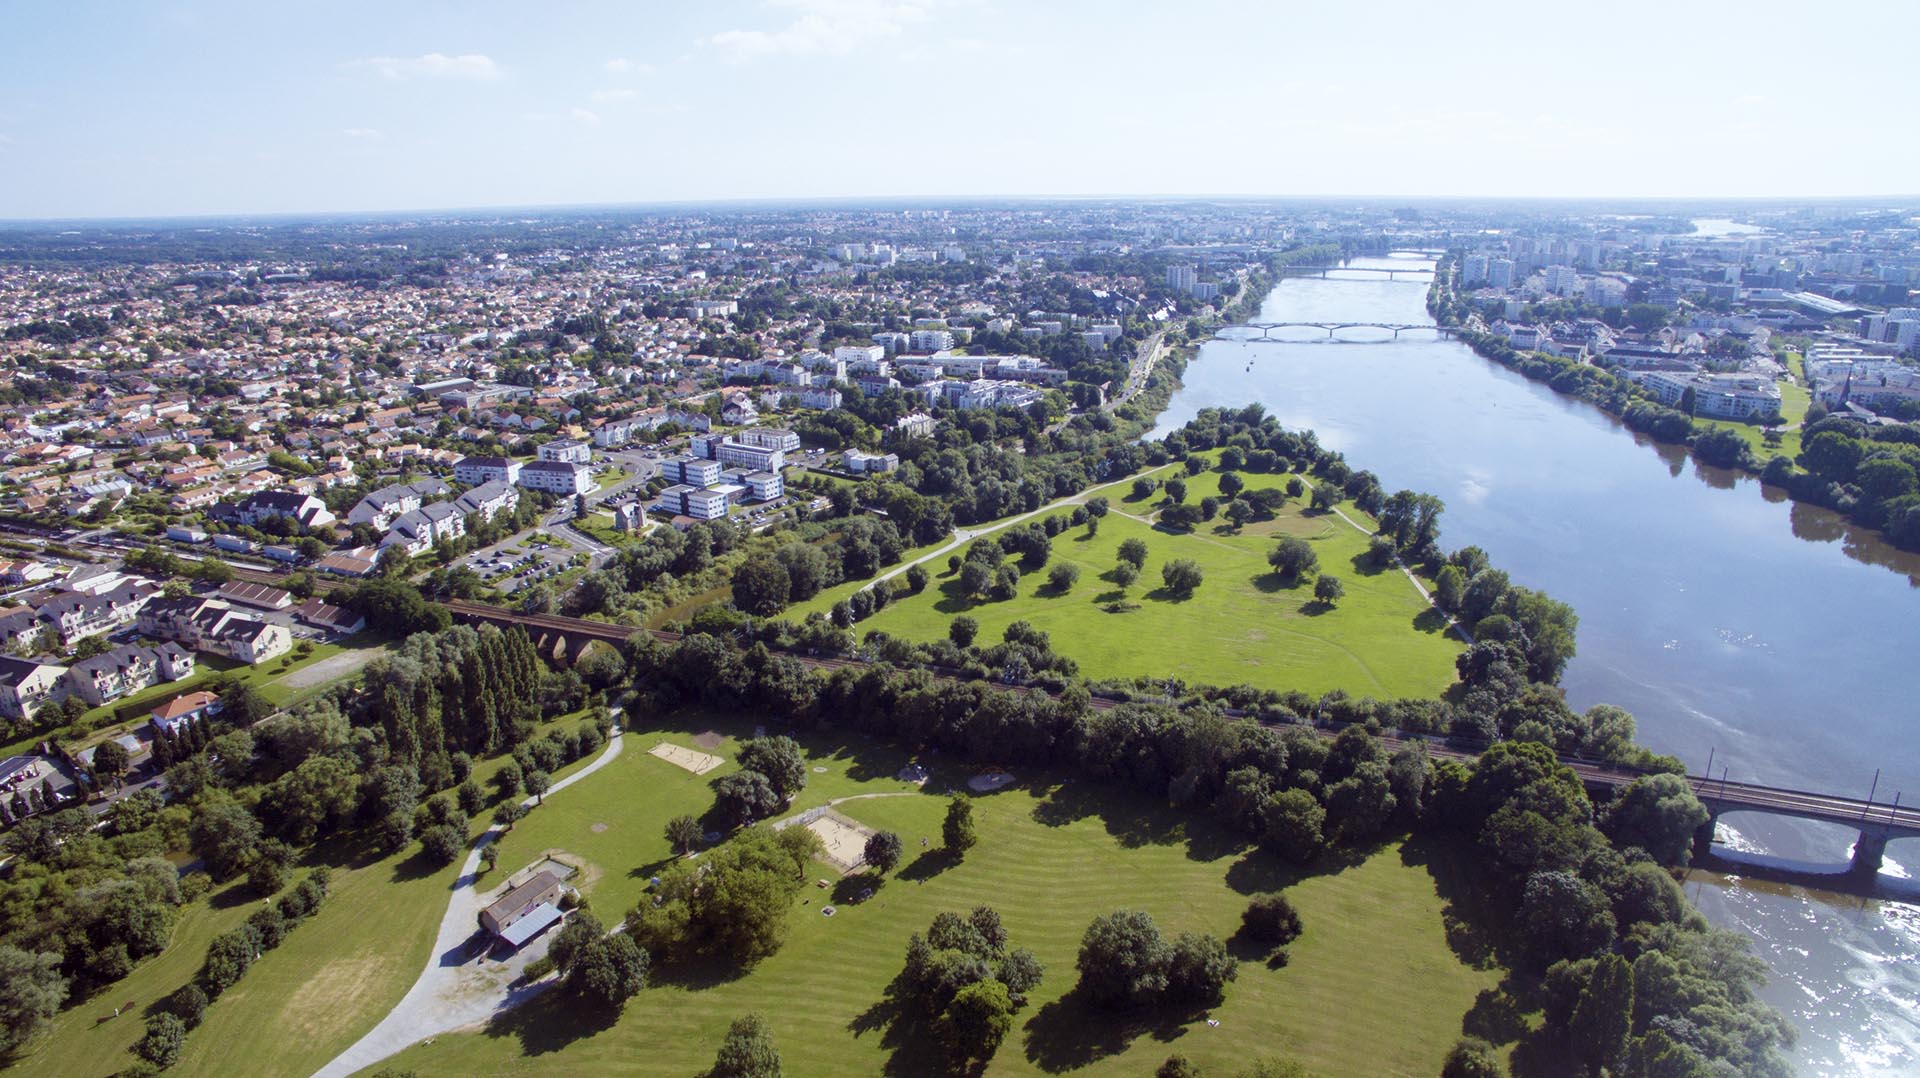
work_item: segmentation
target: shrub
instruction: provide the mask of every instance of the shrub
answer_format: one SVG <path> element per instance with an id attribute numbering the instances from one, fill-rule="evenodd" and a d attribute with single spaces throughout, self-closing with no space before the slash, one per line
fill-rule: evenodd
<path id="1" fill-rule="evenodd" d="M 1277 893 L 1254 896 L 1243 914 L 1243 924 L 1246 934 L 1252 939 L 1277 946 L 1283 946 L 1298 938 L 1302 930 L 1302 924 L 1298 914 L 1287 897 Z"/>

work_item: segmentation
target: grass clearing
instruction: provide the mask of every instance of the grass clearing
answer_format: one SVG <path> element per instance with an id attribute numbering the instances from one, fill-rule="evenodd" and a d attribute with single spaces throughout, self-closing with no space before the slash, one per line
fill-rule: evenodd
<path id="1" fill-rule="evenodd" d="M 983 602 L 965 598 L 945 558 L 927 563 L 934 580 L 924 593 L 896 601 L 855 628 L 857 633 L 877 630 L 919 642 L 945 637 L 952 618 L 964 612 L 980 622 L 980 641 L 997 641 L 1010 623 L 1021 619 L 1050 634 L 1054 650 L 1078 661 L 1081 673 L 1091 678 L 1153 677 L 1319 693 L 1336 688 L 1375 697 L 1436 696 L 1455 680 L 1454 658 L 1464 647 L 1397 569 L 1373 567 L 1366 555 L 1369 537 L 1330 513 L 1314 513 L 1292 500 L 1275 519 L 1236 529 L 1222 519 L 1203 523 L 1189 535 L 1162 531 L 1148 522 L 1158 498 L 1139 501 L 1116 497 L 1128 488 L 1109 490 L 1113 508 L 1092 538 L 1079 526 L 1054 538 L 1050 563 L 1074 563 L 1082 571 L 1077 585 L 1060 595 L 1046 583 L 1047 568 L 1022 577 L 1015 599 Z M 1265 558 L 1282 534 L 1299 536 L 1314 544 L 1322 570 L 1341 577 L 1347 592 L 1332 608 L 1313 599 L 1311 576 L 1289 586 L 1273 574 Z M 1119 545 L 1130 537 L 1146 540 L 1150 555 L 1138 582 L 1123 590 L 1104 577 L 1116 565 Z M 1190 597 L 1176 596 L 1161 586 L 1160 567 L 1175 557 L 1199 562 L 1206 580 Z M 1189 503 L 1218 494 L 1218 472 L 1186 477 Z M 845 585 L 789 610 L 790 619 L 833 606 Z M 1250 489 L 1284 485 L 1285 476 L 1242 474 Z M 1365 525 L 1371 524 L 1348 506 L 1342 509 Z"/>
<path id="2" fill-rule="evenodd" d="M 706 1068 L 730 1020 L 752 1009 L 766 1014 L 789 1074 L 935 1074 L 931 1045 L 887 1027 L 886 985 L 900 969 L 906 941 L 938 912 L 988 904 L 1000 910 L 1015 945 L 1033 948 L 1046 968 L 1045 979 L 986 1071 L 1144 1075 L 1177 1050 L 1211 1073 L 1231 1073 L 1259 1055 L 1282 1054 L 1321 1074 L 1435 1074 L 1477 993 L 1498 983 L 1500 973 L 1463 964 L 1447 946 L 1438 887 L 1421 849 L 1392 842 L 1353 862 L 1304 878 L 1202 817 L 1109 789 L 1022 774 L 1020 784 L 973 800 L 981 842 L 963 861 L 949 865 L 937 853 L 945 790 L 963 785 L 973 767 L 937 766 L 924 794 L 891 777 L 906 756 L 876 743 L 803 737 L 817 767 L 795 809 L 858 793 L 888 795 L 839 802 L 837 810 L 866 826 L 896 831 L 907 846 L 906 864 L 870 901 L 818 915 L 829 893 L 810 887 L 795 903 L 784 948 L 742 976 L 708 969 L 658 977 L 611 1023 L 594 1020 L 555 992 L 480 1031 L 439 1036 L 380 1065 L 427 1075 L 601 1073 L 683 1076 Z M 1079 939 L 1093 917 L 1117 908 L 1146 909 L 1169 935 L 1189 930 L 1231 937 L 1250 893 L 1285 888 L 1307 926 L 1281 968 L 1247 954 L 1222 1007 L 1159 1022 L 1087 1012 L 1069 1000 Z M 500 863 L 515 865 L 551 845 L 582 853 L 606 869 L 587 893 L 598 915 L 610 922 L 641 896 L 645 876 L 667 853 L 661 827 L 674 812 L 702 812 L 712 799 L 703 782 L 657 759 L 631 752 L 528 817 Z M 638 727 L 634 736 L 686 738 L 710 725 L 737 738 L 752 724 L 697 715 L 676 717 L 671 728 Z M 597 834 L 585 828 L 589 819 L 611 825 Z"/>
<path id="3" fill-rule="evenodd" d="M 189 1034 L 175 1074 L 308 1075 L 351 1045 L 399 1002 L 424 967 L 459 868 L 429 869 L 416 859 L 417 842 L 391 856 L 377 856 L 349 836 L 318 846 L 301 865 L 327 864 L 335 870 L 331 893 L 318 912 L 251 967 L 243 978 L 208 1008 L 203 1026 Z M 126 1049 L 141 1037 L 147 1009 L 196 975 L 212 937 L 236 927 L 261 904 L 242 879 L 227 885 L 183 910 L 169 946 L 101 995 L 66 1008 L 17 1066 L 21 1073 L 46 1073 L 95 1078 L 115 1074 L 134 1060 Z M 509 758 L 502 756 L 476 762 L 473 777 L 491 794 L 490 778 Z M 576 728 L 586 713 L 577 712 L 540 724 L 534 735 Z M 95 1020 L 128 1000 L 137 1006 L 107 1023 Z M 555 772 L 556 781 L 587 765 L 591 759 L 573 762 Z M 487 825 L 492 806 L 471 827 L 476 836 Z"/>

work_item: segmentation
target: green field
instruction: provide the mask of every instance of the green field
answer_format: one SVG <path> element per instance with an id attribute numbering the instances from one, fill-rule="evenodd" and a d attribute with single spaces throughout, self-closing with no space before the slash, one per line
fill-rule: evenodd
<path id="1" fill-rule="evenodd" d="M 417 843 L 386 858 L 373 855 L 344 839 L 317 847 L 301 864 L 328 864 L 335 872 L 331 893 L 322 908 L 252 966 L 241 980 L 208 1008 L 203 1026 L 189 1035 L 175 1074 L 309 1075 L 372 1028 L 405 994 L 425 964 L 458 867 L 426 870 L 414 859 Z M 229 884 L 183 910 L 170 945 L 101 995 L 69 1006 L 15 1067 L 19 1073 L 42 1073 L 97 1078 L 117 1072 L 134 1060 L 126 1049 L 141 1037 L 146 1009 L 195 976 L 211 938 L 238 926 L 260 903 L 243 881 Z M 476 762 L 475 777 L 484 787 L 506 757 Z M 578 726 L 584 712 L 544 724 L 535 733 Z M 136 1006 L 111 1021 L 96 1021 L 127 1001 Z M 559 769 L 554 777 L 561 780 L 591 761 L 581 760 Z M 487 825 L 483 818 L 473 824 L 476 835 Z"/>
<path id="2" fill-rule="evenodd" d="M 1023 577 L 1014 600 L 976 603 L 963 597 L 944 556 L 927 563 L 934 581 L 921 595 L 900 599 L 858 626 L 924 642 L 945 636 L 952 617 L 965 612 L 980 622 L 982 642 L 997 641 L 1008 624 L 1021 619 L 1050 634 L 1055 651 L 1077 660 L 1082 674 L 1092 678 L 1175 677 L 1191 682 L 1322 692 L 1336 688 L 1374 697 L 1436 696 L 1455 680 L 1454 660 L 1462 646 L 1400 571 L 1367 565 L 1368 536 L 1333 513 L 1312 513 L 1293 501 L 1272 521 L 1251 524 L 1239 532 L 1223 520 L 1204 523 L 1192 534 L 1171 534 L 1146 523 L 1152 504 L 1116 499 L 1127 487 L 1109 490 L 1114 507 L 1093 538 L 1077 527 L 1053 539 L 1051 563 L 1066 561 L 1081 567 L 1080 581 L 1064 596 L 1047 586 L 1045 569 Z M 1312 599 L 1312 578 L 1284 586 L 1265 560 L 1280 535 L 1297 535 L 1314 544 L 1322 570 L 1341 577 L 1347 594 L 1331 608 Z M 1136 537 L 1147 540 L 1151 552 L 1138 582 L 1123 592 L 1102 576 L 1114 567 L 1122 540 Z M 1161 588 L 1160 567 L 1175 557 L 1199 562 L 1206 580 L 1192 596 L 1182 599 Z M 788 618 L 828 609 L 852 588 L 845 584 L 789 611 Z M 1218 493 L 1219 474 L 1210 472 L 1188 478 L 1188 502 Z M 1249 489 L 1281 485 L 1286 477 L 1247 474 Z"/>
<path id="3" fill-rule="evenodd" d="M 861 739 L 842 742 L 805 738 L 817 767 L 799 806 L 858 793 L 881 795 L 839 803 L 841 813 L 904 837 L 908 861 L 871 901 L 819 916 L 828 892 L 810 887 L 795 905 L 785 947 L 744 975 L 667 973 L 631 1001 L 618 1021 L 595 1020 L 555 991 L 481 1031 L 439 1036 L 380 1065 L 427 1075 L 601 1073 L 689 1076 L 708 1066 L 730 1019 L 752 1009 L 767 1015 L 790 1075 L 936 1073 L 931 1046 L 888 1027 L 885 987 L 900 968 L 907 939 L 938 912 L 988 904 L 1000 910 L 1015 945 L 1033 948 L 1047 969 L 1045 979 L 987 1069 L 989 1073 L 1146 1074 L 1176 1050 L 1212 1072 L 1230 1073 L 1258 1055 L 1281 1054 L 1320 1074 L 1434 1074 L 1479 992 L 1496 984 L 1500 973 L 1464 965 L 1448 947 L 1437 886 L 1423 853 L 1391 842 L 1365 858 L 1303 878 L 1201 817 L 1098 787 L 1021 775 L 1024 784 L 973 799 L 981 843 L 955 866 L 936 856 L 916 865 L 922 835 L 938 846 L 943 790 L 970 772 L 937 766 L 924 794 L 891 777 L 906 757 Z M 1169 934 L 1190 930 L 1231 937 L 1249 893 L 1285 888 L 1303 915 L 1305 932 L 1282 967 L 1248 955 L 1218 1009 L 1159 1020 L 1092 1013 L 1060 1000 L 1072 988 L 1078 939 L 1094 917 L 1117 908 L 1145 908 Z M 673 812 L 699 813 L 711 803 L 705 781 L 644 753 L 660 737 L 684 744 L 702 728 L 745 734 L 751 725 L 702 716 L 678 719 L 680 730 L 634 729 L 620 761 L 554 797 L 505 840 L 503 867 L 556 847 L 587 858 L 586 894 L 603 921 L 619 918 L 667 853 L 660 829 Z"/>

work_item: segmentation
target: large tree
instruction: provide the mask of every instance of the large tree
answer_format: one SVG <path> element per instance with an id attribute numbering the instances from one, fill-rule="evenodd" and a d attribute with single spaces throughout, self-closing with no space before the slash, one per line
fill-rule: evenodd
<path id="1" fill-rule="evenodd" d="M 1080 976 L 1079 984 L 1092 1002 L 1108 1006 L 1128 1006 L 1153 999 L 1166 989 L 1171 950 L 1149 914 L 1142 911 L 1116 911 L 1096 918 L 1084 935 L 1076 963 Z"/>
<path id="2" fill-rule="evenodd" d="M 28 951 L 6 944 L 0 944 L 0 1058 L 13 1053 L 28 1041 L 47 1029 L 68 992 L 67 982 L 59 971 L 61 957 L 58 953 Z"/>
<path id="3" fill-rule="evenodd" d="M 707 1078 L 782 1078 L 782 1062 L 765 1019 L 759 1013 L 750 1013 L 732 1022 Z"/>
<path id="4" fill-rule="evenodd" d="M 1268 561 L 1273 568 L 1283 579 L 1291 581 L 1314 571 L 1318 565 L 1317 553 L 1306 540 L 1293 536 L 1282 538 L 1273 550 L 1269 552 Z"/>
<path id="5" fill-rule="evenodd" d="M 738 761 L 741 768 L 765 775 L 775 792 L 783 801 L 789 800 L 805 787 L 807 779 L 807 766 L 804 752 L 796 741 L 786 735 L 748 739 L 738 751 Z"/>

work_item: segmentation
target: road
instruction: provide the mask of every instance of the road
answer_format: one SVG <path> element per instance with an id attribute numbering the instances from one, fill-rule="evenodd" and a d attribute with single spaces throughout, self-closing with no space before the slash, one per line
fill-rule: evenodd
<path id="1" fill-rule="evenodd" d="M 503 873 L 497 886 L 483 892 L 476 887 L 482 850 L 505 832 L 496 825 L 477 840 L 465 861 L 442 921 L 426 967 L 401 1002 L 372 1030 L 316 1072 L 315 1078 L 346 1078 L 389 1057 L 426 1037 L 484 1023 L 541 993 L 556 982 L 553 976 L 531 984 L 519 983 L 525 965 L 545 954 L 555 928 L 524 946 L 505 961 L 491 962 L 475 946 L 479 913 L 494 897 L 507 878 Z M 624 749 L 624 734 L 616 725 L 605 751 L 589 765 L 553 785 L 544 796 L 550 798 L 611 763 Z M 521 804 L 533 808 L 536 799 L 529 796 Z"/>
<path id="2" fill-rule="evenodd" d="M 1144 388 L 1151 373 L 1165 351 L 1164 338 L 1168 330 L 1163 328 L 1142 342 L 1130 364 L 1127 382 L 1121 393 L 1113 397 L 1103 406 L 1103 410 L 1110 410 L 1128 401 Z"/>

